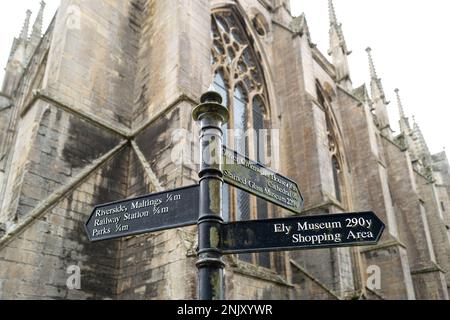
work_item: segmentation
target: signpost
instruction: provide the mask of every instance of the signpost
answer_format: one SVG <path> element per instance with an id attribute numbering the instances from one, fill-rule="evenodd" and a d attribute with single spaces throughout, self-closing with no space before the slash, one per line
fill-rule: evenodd
<path id="1" fill-rule="evenodd" d="M 222 99 L 220 94 L 211 90 L 202 95 L 201 100 L 201 104 L 193 110 L 193 119 L 200 123 L 201 128 L 200 133 L 200 142 L 201 162 L 199 174 L 200 184 L 200 208 L 198 224 L 198 260 L 196 265 L 198 269 L 198 286 L 199 290 L 198 295 L 200 300 L 222 300 L 224 297 L 224 291 L 223 270 L 225 266 L 219 246 L 220 242 L 220 231 L 223 223 L 222 212 L 222 165 L 221 156 L 223 133 L 221 129 L 224 124 L 228 122 L 229 114 L 227 108 L 221 105 Z"/>
<path id="2" fill-rule="evenodd" d="M 198 228 L 198 297 L 202 300 L 224 299 L 223 269 L 225 265 L 222 259 L 222 254 L 308 249 L 377 244 L 385 227 L 382 221 L 372 212 L 351 213 L 236 222 L 225 224 L 222 217 L 222 189 L 224 181 L 227 183 L 293 212 L 300 213 L 303 206 L 303 198 L 295 182 L 224 146 L 222 127 L 228 120 L 229 115 L 227 108 L 221 105 L 222 99 L 218 92 L 210 91 L 202 95 L 201 104 L 194 109 L 193 118 L 201 124 L 200 141 L 201 161 L 199 175 L 199 185 L 192 186 L 102 205 L 96 206 L 86 224 L 86 231 L 91 242 L 106 240 L 197 224 Z"/>
<path id="3" fill-rule="evenodd" d="M 382 221 L 372 212 L 364 212 L 362 213 L 353 213 L 297 217 L 265 220 L 247 221 L 224 224 L 222 228 L 221 245 L 221 251 L 225 254 L 272 251 L 283 251 L 305 249 L 314 249 L 349 246 L 366 245 L 373 245 L 378 242 L 385 227 Z"/>
<path id="4" fill-rule="evenodd" d="M 271 170 L 256 162 L 251 160 L 235 151 L 223 146 L 223 178 L 225 182 L 236 187 L 266 200 L 295 213 L 300 213 L 303 205 L 303 198 L 298 187 L 297 183 Z"/>
<path id="5" fill-rule="evenodd" d="M 185 226 L 197 224 L 199 206 L 198 202 L 199 196 L 199 186 L 195 185 L 188 187 L 149 195 L 102 205 L 96 206 L 86 224 L 86 231 L 91 242 L 113 239 L 128 236 Z"/>

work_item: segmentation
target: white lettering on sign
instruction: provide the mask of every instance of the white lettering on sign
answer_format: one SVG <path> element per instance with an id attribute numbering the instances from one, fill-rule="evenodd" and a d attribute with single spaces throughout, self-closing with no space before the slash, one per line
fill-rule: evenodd
<path id="1" fill-rule="evenodd" d="M 320 244 L 324 242 L 333 242 L 338 243 L 342 242 L 342 235 L 339 233 L 332 234 L 328 234 L 324 233 L 325 234 L 318 235 L 314 235 L 310 236 L 310 235 L 305 236 L 300 234 L 293 234 L 292 237 L 292 242 L 296 244 L 308 243 L 315 244 Z"/>
<path id="2" fill-rule="evenodd" d="M 116 224 L 115 231 L 116 232 L 124 232 L 129 230 L 129 226 L 127 225 Z"/>
<path id="3" fill-rule="evenodd" d="M 124 214 L 124 221 L 139 219 L 150 216 L 149 215 L 149 211 L 136 211 L 138 212 L 128 213 Z"/>
<path id="4" fill-rule="evenodd" d="M 224 170 L 223 173 L 225 177 L 229 177 L 231 179 L 240 183 L 244 185 L 248 185 L 246 184 L 248 183 L 246 178 L 243 178 L 237 175 L 232 173 L 227 170 Z"/>
<path id="5" fill-rule="evenodd" d="M 140 200 L 136 201 L 131 204 L 131 209 L 139 209 L 146 208 L 152 206 L 156 206 L 160 205 L 163 201 L 160 199 L 154 199 L 150 200 Z"/>
<path id="6" fill-rule="evenodd" d="M 355 232 L 349 231 L 349 233 L 347 237 L 348 240 L 361 240 L 370 239 L 374 239 L 374 237 L 373 233 L 369 231 L 367 232 Z"/>
<path id="7" fill-rule="evenodd" d="M 181 200 L 181 195 L 177 194 L 175 195 L 171 194 L 167 194 L 166 197 L 166 202 L 178 201 Z"/>
<path id="8" fill-rule="evenodd" d="M 375 235 L 372 230 L 361 231 L 361 228 L 370 229 L 373 225 L 373 220 L 365 218 L 349 218 L 341 221 L 310 222 L 306 221 L 298 222 L 274 223 L 272 229 L 275 234 L 291 235 L 291 240 L 293 244 L 307 244 L 318 245 L 332 242 L 334 243 L 351 242 L 355 242 L 375 240 Z"/>
<path id="9" fill-rule="evenodd" d="M 318 230 L 341 228 L 342 224 L 339 222 L 332 222 L 312 223 L 304 222 L 302 223 L 298 223 L 298 231 Z"/>
<path id="10" fill-rule="evenodd" d="M 274 225 L 275 233 L 283 233 L 287 235 L 290 234 L 291 229 L 292 231 L 292 226 L 288 226 L 284 224 L 276 224 Z"/>
<path id="11" fill-rule="evenodd" d="M 104 235 L 110 234 L 111 233 L 111 229 L 109 228 L 103 227 L 105 228 L 99 229 L 93 229 L 92 234 L 93 237 Z"/>
<path id="12" fill-rule="evenodd" d="M 349 218 L 347 219 L 346 220 L 346 226 L 351 228 L 354 227 L 360 226 L 363 227 L 367 227 L 369 230 L 372 225 L 372 221 L 371 219 L 357 218 Z"/>
<path id="13" fill-rule="evenodd" d="M 101 219 L 96 219 L 94 222 L 94 227 L 102 226 L 106 226 L 106 225 L 114 223 L 118 223 L 120 221 L 120 217 L 108 218 L 110 217 L 106 217 Z"/>
<path id="14" fill-rule="evenodd" d="M 96 210 L 95 215 L 96 217 L 100 217 L 113 214 L 127 212 L 127 208 L 126 207 L 122 205 L 119 205 L 113 208 L 104 210 L 102 209 L 98 209 Z"/>

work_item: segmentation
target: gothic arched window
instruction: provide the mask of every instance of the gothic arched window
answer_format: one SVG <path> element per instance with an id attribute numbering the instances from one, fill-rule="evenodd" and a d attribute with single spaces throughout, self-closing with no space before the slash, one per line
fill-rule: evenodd
<path id="1" fill-rule="evenodd" d="M 219 9 L 212 14 L 212 34 L 213 38 L 212 59 L 214 74 L 214 84 L 217 91 L 222 95 L 230 113 L 230 122 L 223 128 L 226 133 L 224 141 L 226 145 L 240 153 L 245 155 L 254 160 L 264 163 L 268 151 L 266 145 L 265 136 L 259 131 L 265 129 L 268 122 L 268 104 L 266 87 L 262 70 L 259 63 L 258 56 L 252 46 L 252 42 L 246 32 L 237 14 L 232 9 Z M 224 207 L 224 215 L 226 219 L 238 221 L 269 218 L 271 207 L 266 201 L 257 199 L 246 192 L 225 186 L 223 191 Z M 272 266 L 270 253 L 262 254 L 239 254 L 239 260 L 258 264 L 268 268 Z"/>
<path id="2" fill-rule="evenodd" d="M 325 114 L 325 120 L 328 142 L 329 149 L 330 153 L 330 163 L 332 171 L 334 187 L 335 199 L 342 203 L 344 199 L 343 194 L 343 188 L 344 182 L 342 166 L 343 160 L 341 151 L 338 145 L 337 133 L 338 131 L 336 123 L 334 120 L 329 102 L 326 98 L 324 93 L 319 83 L 316 83 L 316 89 L 317 97 L 319 104 L 323 109 Z"/>

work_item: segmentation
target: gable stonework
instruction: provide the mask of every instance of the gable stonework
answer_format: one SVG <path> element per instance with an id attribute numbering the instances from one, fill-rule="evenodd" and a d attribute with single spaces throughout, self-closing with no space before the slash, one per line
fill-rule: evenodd
<path id="1" fill-rule="evenodd" d="M 270 269 L 246 262 L 235 256 L 225 257 L 227 299 L 447 299 L 450 279 L 450 168 L 445 154 L 427 155 L 427 148 L 398 143 L 415 139 L 393 137 L 389 127 L 380 127 L 376 109 L 386 107 L 383 100 L 369 95 L 366 86 L 354 89 L 345 59 L 348 54 L 340 27 L 334 20 L 331 61 L 312 44 L 305 16 L 293 19 L 286 0 L 250 0 L 228 1 L 204 0 L 121 0 L 81 1 L 63 0 L 59 11 L 38 45 L 16 41 L 17 47 L 10 57 L 0 102 L 0 299 L 195 299 L 197 295 L 196 252 L 196 227 L 189 227 L 91 244 L 85 235 L 84 224 L 95 205 L 197 183 L 197 165 L 185 162 L 175 163 L 172 159 L 191 160 L 198 156 L 181 150 L 196 150 L 190 137 L 173 135 L 177 131 L 191 134 L 197 140 L 198 127 L 191 119 L 191 112 L 213 80 L 211 60 L 211 13 L 217 10 L 231 10 L 239 17 L 262 71 L 267 92 L 269 129 L 280 129 L 280 173 L 297 181 L 305 199 L 304 215 L 365 211 L 373 211 L 386 225 L 385 233 L 377 246 L 274 253 Z M 79 266 L 81 273 L 81 288 L 75 291 L 67 287 L 69 266 Z M 369 279 L 374 266 L 380 269 L 381 287 L 370 287 Z M 17 53 L 21 46 L 35 52 L 25 59 Z M 286 211 L 274 210 L 277 216 L 287 216 Z M 333 156 L 337 157 L 339 168 L 334 167 Z M 14 68 L 16 61 L 23 67 Z"/>

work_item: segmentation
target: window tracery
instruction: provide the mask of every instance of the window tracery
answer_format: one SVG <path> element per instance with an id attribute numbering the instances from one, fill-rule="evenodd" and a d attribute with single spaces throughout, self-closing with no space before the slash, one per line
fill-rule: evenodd
<path id="1" fill-rule="evenodd" d="M 259 130 L 266 129 L 269 122 L 267 94 L 265 82 L 258 55 L 253 48 L 251 39 L 246 32 L 242 21 L 234 10 L 228 8 L 215 11 L 212 15 L 212 28 L 213 46 L 211 55 L 214 74 L 214 84 L 216 89 L 224 97 L 224 103 L 228 106 L 230 113 L 230 122 L 222 129 L 233 129 L 234 136 L 229 133 L 225 135 L 224 141 L 228 146 L 252 159 L 263 162 L 266 153 L 265 144 L 259 134 Z M 270 217 L 271 206 L 264 200 L 257 199 L 245 192 L 225 186 L 223 190 L 224 214 L 228 219 L 233 218 L 237 220 L 265 219 Z M 239 259 L 246 262 L 257 263 L 261 266 L 268 268 L 272 266 L 272 255 L 267 253 L 239 255 Z"/>
<path id="2" fill-rule="evenodd" d="M 320 105 L 323 109 L 325 114 L 326 130 L 329 150 L 330 154 L 330 162 L 332 171 L 335 195 L 336 199 L 340 202 L 343 202 L 344 199 L 343 194 L 344 178 L 343 167 L 343 156 L 341 152 L 339 145 L 337 133 L 338 131 L 338 127 L 332 114 L 331 108 L 327 100 L 319 83 L 317 83 L 316 88 L 317 93 L 318 101 Z"/>

